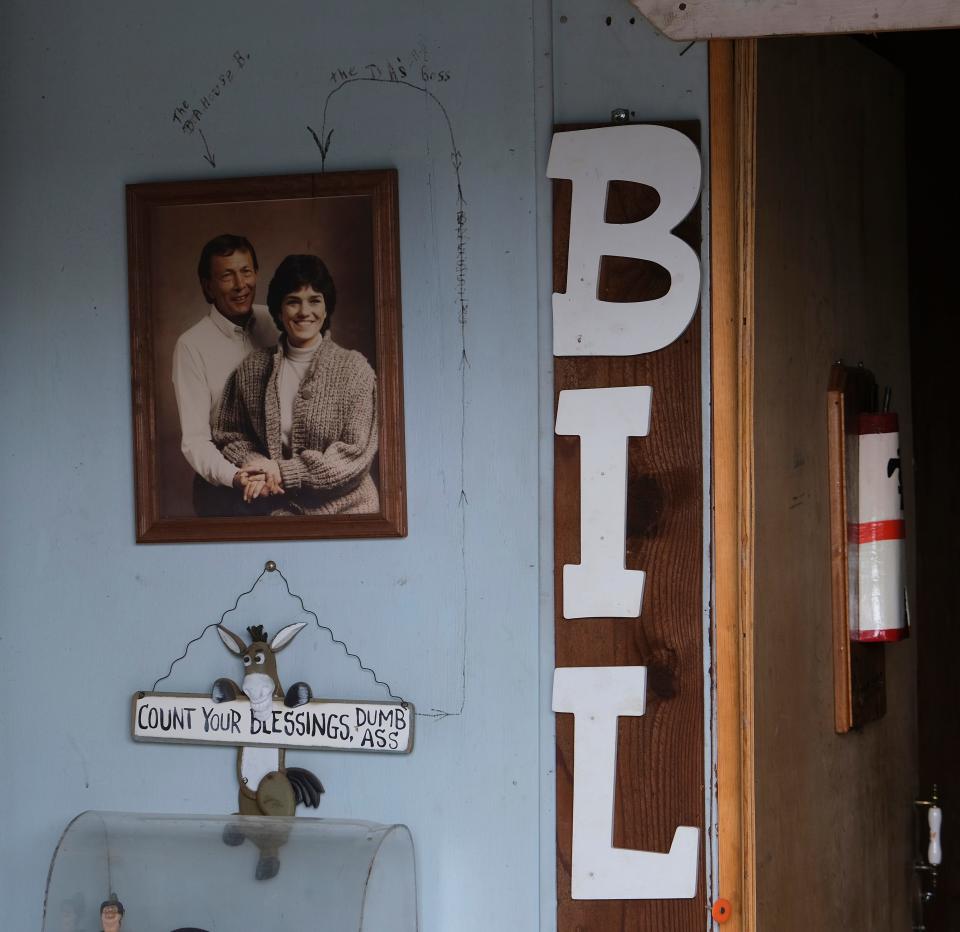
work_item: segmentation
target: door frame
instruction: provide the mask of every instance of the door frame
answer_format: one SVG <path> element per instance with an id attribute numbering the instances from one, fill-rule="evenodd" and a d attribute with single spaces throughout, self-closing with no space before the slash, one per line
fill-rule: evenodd
<path id="1" fill-rule="evenodd" d="M 757 70 L 757 42 L 753 39 L 709 41 L 710 211 L 712 457 L 714 570 L 715 676 L 716 689 L 719 895 L 730 903 L 733 913 L 724 925 L 725 932 L 755 932 L 757 916 L 755 800 L 754 673 L 754 474 L 753 416 L 754 354 L 754 245 Z"/>

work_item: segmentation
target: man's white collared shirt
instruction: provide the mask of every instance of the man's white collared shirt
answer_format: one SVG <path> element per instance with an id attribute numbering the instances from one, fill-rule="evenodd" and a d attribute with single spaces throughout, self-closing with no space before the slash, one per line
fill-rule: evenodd
<path id="1" fill-rule="evenodd" d="M 173 355 L 172 376 L 181 425 L 181 449 L 187 461 L 197 474 L 213 485 L 231 486 L 237 467 L 224 458 L 212 441 L 211 421 L 227 380 L 242 360 L 254 349 L 276 345 L 279 333 L 265 305 L 254 305 L 252 318 L 246 327 L 237 326 L 212 306 L 208 315 L 182 334 L 177 341 Z"/>

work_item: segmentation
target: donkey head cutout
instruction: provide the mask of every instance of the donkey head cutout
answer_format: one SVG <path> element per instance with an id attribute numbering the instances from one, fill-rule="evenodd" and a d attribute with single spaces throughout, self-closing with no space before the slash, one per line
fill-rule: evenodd
<path id="1" fill-rule="evenodd" d="M 306 625 L 305 621 L 285 626 L 270 640 L 260 624 L 247 629 L 252 642 L 248 645 L 238 636 L 221 625 L 217 624 L 217 631 L 226 648 L 241 658 L 245 669 L 245 674 L 239 689 L 233 681 L 225 678 L 217 680 L 214 689 L 214 698 L 219 701 L 237 698 L 241 691 L 249 698 L 254 716 L 262 721 L 266 721 L 271 711 L 273 698 L 285 699 L 284 693 L 278 677 L 275 654 L 288 645 Z M 307 685 L 299 683 L 291 688 L 291 692 Z M 287 705 L 297 705 L 302 703 L 288 700 Z"/>

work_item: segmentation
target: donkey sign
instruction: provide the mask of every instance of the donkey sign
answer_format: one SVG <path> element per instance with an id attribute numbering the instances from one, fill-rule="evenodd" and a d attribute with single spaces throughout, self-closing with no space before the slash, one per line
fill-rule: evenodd
<path id="1" fill-rule="evenodd" d="M 215 627 L 224 647 L 240 661 L 244 674 L 239 684 L 227 675 L 215 680 L 208 694 L 135 693 L 132 706 L 132 735 L 135 740 L 236 746 L 237 750 L 238 815 L 293 817 L 298 805 L 318 808 L 325 789 L 315 774 L 303 768 L 286 766 L 285 749 L 351 750 L 408 753 L 412 748 L 414 709 L 409 704 L 315 699 L 308 683 L 299 681 L 284 689 L 279 678 L 276 655 L 293 641 L 307 623 L 289 624 L 270 637 L 261 624 L 248 627 L 246 640 L 220 624 Z M 234 847 L 249 838 L 260 851 L 255 877 L 265 881 L 278 874 L 279 852 L 289 836 L 289 828 L 254 829 L 240 821 L 224 832 L 224 843 Z"/>
<path id="2" fill-rule="evenodd" d="M 393 703 L 363 702 L 316 699 L 291 710 L 279 699 L 272 699 L 265 721 L 256 717 L 250 702 L 244 699 L 216 703 L 207 694 L 137 693 L 133 703 L 133 738 L 141 741 L 262 746 L 302 749 L 376 751 L 402 754 L 411 752 L 413 743 L 413 714 L 409 707 Z"/>
<path id="3" fill-rule="evenodd" d="M 243 662 L 244 677 L 239 684 L 229 677 L 218 678 L 208 694 L 138 693 L 133 696 L 132 736 L 135 740 L 186 743 L 240 745 L 241 772 L 244 760 L 243 747 L 373 751 L 408 754 L 412 749 L 414 708 L 406 703 L 315 699 L 308 683 L 298 681 L 285 690 L 280 683 L 275 656 L 305 627 L 305 623 L 289 624 L 270 639 L 260 625 L 248 628 L 251 644 L 220 624 L 216 630 L 225 647 Z"/>

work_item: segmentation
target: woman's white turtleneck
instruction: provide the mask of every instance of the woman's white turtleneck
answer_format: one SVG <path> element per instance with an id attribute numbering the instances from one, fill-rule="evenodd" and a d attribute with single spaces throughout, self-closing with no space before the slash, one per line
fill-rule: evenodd
<path id="1" fill-rule="evenodd" d="M 309 368 L 311 361 L 322 343 L 322 335 L 312 347 L 300 348 L 291 346 L 288 341 L 283 340 L 284 354 L 278 379 L 278 390 L 283 458 L 288 459 L 292 454 L 291 439 L 293 420 L 293 411 L 294 401 L 301 383 Z"/>

